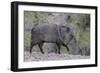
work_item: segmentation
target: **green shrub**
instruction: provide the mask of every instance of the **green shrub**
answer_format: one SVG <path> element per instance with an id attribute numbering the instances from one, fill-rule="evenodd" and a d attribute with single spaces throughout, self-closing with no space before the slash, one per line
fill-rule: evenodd
<path id="1" fill-rule="evenodd" d="M 29 50 L 30 44 L 30 38 L 31 36 L 29 32 L 24 32 L 24 48 L 25 50 Z"/>

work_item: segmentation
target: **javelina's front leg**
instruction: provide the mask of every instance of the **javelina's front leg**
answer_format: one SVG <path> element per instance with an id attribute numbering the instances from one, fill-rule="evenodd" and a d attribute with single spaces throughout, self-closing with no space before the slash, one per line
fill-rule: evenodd
<path id="1" fill-rule="evenodd" d="M 42 50 L 43 43 L 39 43 L 38 45 L 42 54 L 44 54 L 43 49 Z"/>

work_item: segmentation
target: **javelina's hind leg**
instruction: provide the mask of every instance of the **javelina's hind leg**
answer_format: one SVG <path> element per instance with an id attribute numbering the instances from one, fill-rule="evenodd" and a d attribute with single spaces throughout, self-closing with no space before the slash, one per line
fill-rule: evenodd
<path id="1" fill-rule="evenodd" d="M 44 54 L 43 49 L 42 50 L 43 43 L 39 43 L 38 45 L 42 54 Z"/>
<path id="2" fill-rule="evenodd" d="M 32 55 L 32 47 L 34 46 L 32 42 L 30 46 L 30 52 L 29 50 L 30 54 L 30 58 Z"/>
<path id="3" fill-rule="evenodd" d="M 60 53 L 60 46 L 61 48 L 60 44 L 56 43 L 56 44 L 58 48 L 57 52 L 58 52 L 59 55 Z"/>
<path id="4" fill-rule="evenodd" d="M 31 42 L 30 47 L 30 55 L 32 53 L 32 49 L 34 45 L 37 45 L 35 43 Z"/>
<path id="5" fill-rule="evenodd" d="M 32 52 L 32 48 L 33 46 L 31 44 L 30 49 L 30 55 Z"/>

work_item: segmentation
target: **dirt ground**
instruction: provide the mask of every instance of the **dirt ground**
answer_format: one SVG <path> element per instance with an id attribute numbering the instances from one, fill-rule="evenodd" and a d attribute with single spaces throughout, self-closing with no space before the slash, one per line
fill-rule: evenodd
<path id="1" fill-rule="evenodd" d="M 61 54 L 49 53 L 50 54 L 47 53 L 43 54 L 40 52 L 32 52 L 32 54 L 28 53 L 30 52 L 25 51 L 24 54 L 24 62 L 35 61 L 46 61 L 59 60 L 65 60 L 78 59 L 89 59 L 91 57 L 89 56 L 85 56 L 77 55 L 65 54 Z"/>

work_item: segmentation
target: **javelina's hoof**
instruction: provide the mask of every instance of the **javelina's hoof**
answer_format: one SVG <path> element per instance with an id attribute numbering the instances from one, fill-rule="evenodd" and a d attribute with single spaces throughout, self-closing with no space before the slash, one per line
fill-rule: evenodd
<path id="1" fill-rule="evenodd" d="M 41 53 L 44 54 L 44 52 Z"/>

